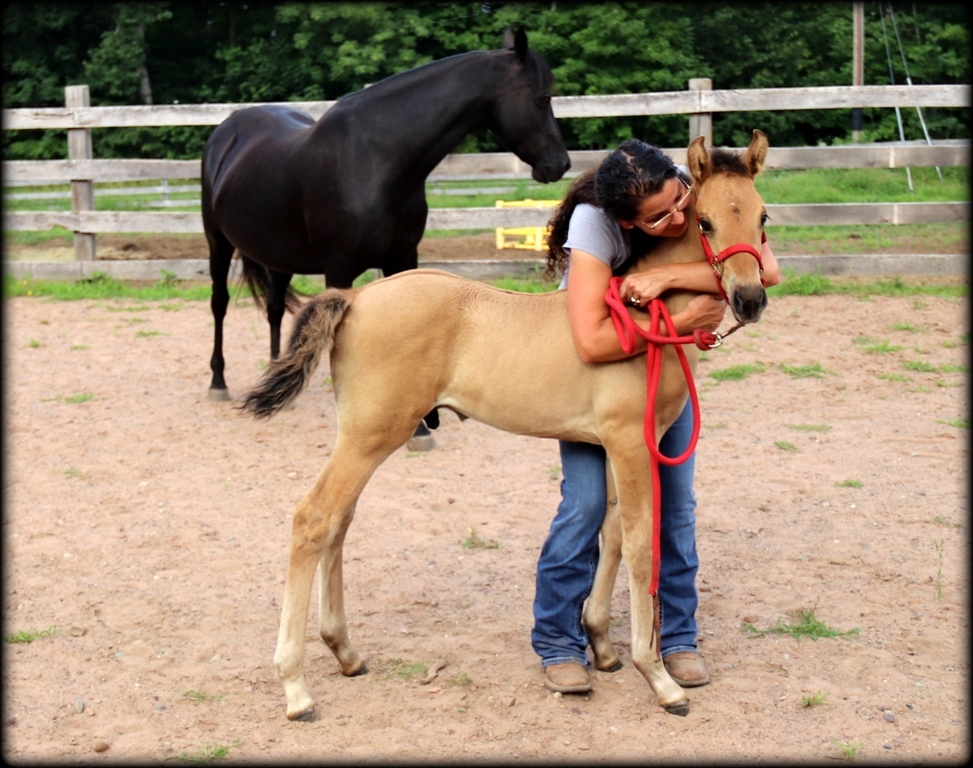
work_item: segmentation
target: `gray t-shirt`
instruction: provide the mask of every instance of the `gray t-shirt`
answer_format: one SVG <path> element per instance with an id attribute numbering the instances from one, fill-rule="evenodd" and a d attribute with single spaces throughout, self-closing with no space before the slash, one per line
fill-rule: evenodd
<path id="1" fill-rule="evenodd" d="M 574 210 L 570 219 L 567 239 L 563 247 L 569 258 L 569 263 L 565 268 L 559 289 L 566 289 L 571 250 L 575 248 L 590 254 L 607 264 L 613 271 L 622 265 L 630 256 L 631 248 L 628 236 L 618 222 L 611 218 L 600 208 L 588 203 L 580 203 Z"/>

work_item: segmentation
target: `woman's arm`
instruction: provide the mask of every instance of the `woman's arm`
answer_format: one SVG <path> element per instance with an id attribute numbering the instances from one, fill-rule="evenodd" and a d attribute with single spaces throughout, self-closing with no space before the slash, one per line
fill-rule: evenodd
<path id="1" fill-rule="evenodd" d="M 629 301 L 634 298 L 638 298 L 643 306 L 666 291 L 675 288 L 699 292 L 714 293 L 718 290 L 712 267 L 705 261 L 662 265 L 625 277 L 620 290 L 624 300 Z M 780 283 L 781 277 L 779 265 L 769 244 L 766 240 L 761 246 L 761 258 L 763 269 L 761 276 L 767 287 Z"/>
<path id="2" fill-rule="evenodd" d="M 761 257 L 763 269 L 762 278 L 765 286 L 768 287 L 779 284 L 781 280 L 781 274 L 779 265 L 768 241 L 764 241 L 761 248 Z"/>
<path id="3" fill-rule="evenodd" d="M 572 252 L 567 287 L 569 320 L 575 345 L 582 360 L 587 363 L 616 361 L 644 352 L 647 345 L 643 338 L 637 336 L 635 349 L 629 354 L 622 350 L 605 298 L 612 272 L 609 266 L 590 254 L 575 248 Z M 677 335 L 686 335 L 698 327 L 714 332 L 724 317 L 725 305 L 720 298 L 705 293 L 691 300 L 685 310 L 671 317 Z M 640 314 L 635 321 L 645 330 L 650 330 L 649 316 Z M 708 264 L 703 264 L 709 272 L 709 282 L 714 281 Z"/>

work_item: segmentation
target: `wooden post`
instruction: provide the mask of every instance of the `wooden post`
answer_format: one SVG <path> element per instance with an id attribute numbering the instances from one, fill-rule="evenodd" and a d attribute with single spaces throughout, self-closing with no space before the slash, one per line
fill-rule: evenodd
<path id="1" fill-rule="evenodd" d="M 706 146 L 712 147 L 712 113 L 691 113 L 689 119 L 689 141 L 692 142 L 697 136 L 704 136 Z M 712 79 L 708 78 L 693 78 L 689 80 L 688 90 L 713 91 Z"/>
<path id="2" fill-rule="evenodd" d="M 864 2 L 857 0 L 853 4 L 853 86 L 864 86 Z M 863 112 L 861 107 L 852 108 L 852 137 L 855 142 L 860 141 L 863 125 Z"/>
<path id="3" fill-rule="evenodd" d="M 68 129 L 68 160 L 92 160 L 91 129 Z M 93 181 L 89 179 L 71 180 L 72 201 L 72 212 L 94 211 L 94 200 Z M 75 257 L 77 261 L 94 261 L 96 257 L 96 234 L 74 231 Z M 85 85 L 65 87 L 65 104 L 68 109 L 90 106 L 89 86 Z"/>

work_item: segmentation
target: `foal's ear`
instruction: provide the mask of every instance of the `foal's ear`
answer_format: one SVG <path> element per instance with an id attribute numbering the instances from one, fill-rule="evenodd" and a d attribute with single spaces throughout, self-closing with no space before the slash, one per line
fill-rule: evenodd
<path id="1" fill-rule="evenodd" d="M 503 31 L 502 48 L 506 49 L 513 48 L 521 63 L 525 63 L 527 59 L 528 43 L 527 36 L 522 25 L 514 34 L 509 26 Z"/>
<path id="2" fill-rule="evenodd" d="M 763 168 L 769 144 L 767 137 L 760 130 L 754 129 L 752 140 L 742 159 L 747 166 L 751 179 L 760 173 Z"/>
<path id="3" fill-rule="evenodd" d="M 708 153 L 704 146 L 704 137 L 699 135 L 690 145 L 687 150 L 687 165 L 695 184 L 702 183 L 710 173 L 711 167 Z"/>

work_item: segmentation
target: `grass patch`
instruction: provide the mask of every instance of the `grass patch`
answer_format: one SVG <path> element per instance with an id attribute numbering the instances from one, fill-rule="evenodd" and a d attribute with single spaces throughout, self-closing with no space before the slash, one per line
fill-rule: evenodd
<path id="1" fill-rule="evenodd" d="M 93 393 L 87 392 L 82 392 L 70 396 L 64 399 L 64 402 L 72 404 L 80 404 L 91 401 L 94 397 Z"/>
<path id="2" fill-rule="evenodd" d="M 845 759 L 850 761 L 854 760 L 863 746 L 863 744 L 859 743 L 840 742 L 833 739 L 832 744 L 837 747 Z"/>
<path id="3" fill-rule="evenodd" d="M 889 326 L 894 330 L 916 333 L 925 333 L 929 330 L 928 326 L 916 326 L 908 322 L 900 322 L 894 323 Z"/>
<path id="4" fill-rule="evenodd" d="M 963 429 L 970 429 L 970 419 L 937 419 L 937 424 L 938 423 Z"/>
<path id="5" fill-rule="evenodd" d="M 809 708 L 827 703 L 827 696 L 819 691 L 811 695 L 806 695 L 801 698 L 801 707 Z"/>
<path id="6" fill-rule="evenodd" d="M 922 373 L 933 373 L 937 371 L 937 367 L 924 361 L 902 361 L 901 366 L 907 370 Z"/>
<path id="7" fill-rule="evenodd" d="M 876 375 L 878 379 L 885 380 L 901 382 L 907 382 L 911 380 L 903 374 L 895 373 L 884 373 Z"/>
<path id="8" fill-rule="evenodd" d="M 396 677 L 408 681 L 417 678 L 425 678 L 428 674 L 428 665 L 423 662 L 416 662 L 410 663 L 398 658 L 391 658 L 386 661 L 386 669 L 381 679 L 387 680 Z"/>
<path id="9" fill-rule="evenodd" d="M 14 644 L 23 643 L 28 644 L 40 638 L 52 636 L 57 630 L 56 625 L 52 625 L 44 630 L 24 630 L 19 632 L 6 635 L 4 639 L 6 643 Z"/>
<path id="10" fill-rule="evenodd" d="M 906 282 L 899 277 L 886 280 L 859 281 L 846 279 L 837 281 L 819 273 L 805 273 L 797 276 L 791 268 L 783 269 L 783 279 L 778 285 L 767 288 L 767 293 L 770 298 L 793 295 L 801 296 L 822 295 L 844 295 L 862 298 L 870 296 L 905 297 L 930 296 L 943 298 L 950 297 L 954 298 L 968 296 L 968 287 L 965 283 L 957 284 Z"/>
<path id="11" fill-rule="evenodd" d="M 894 345 L 888 340 L 880 340 L 867 336 L 858 336 L 853 339 L 853 343 L 864 352 L 871 354 L 887 354 L 900 351 L 905 348 L 900 345 Z"/>
<path id="12" fill-rule="evenodd" d="M 211 695 L 201 689 L 192 689 L 181 693 L 183 698 L 187 698 L 198 704 L 218 701 L 224 698 L 225 694 L 219 694 Z"/>
<path id="13" fill-rule="evenodd" d="M 4 297 L 9 298 L 29 296 L 34 297 L 44 296 L 57 301 L 84 300 L 97 300 L 127 298 L 154 301 L 177 299 L 195 301 L 208 300 L 211 296 L 211 286 L 203 285 L 188 287 L 163 279 L 151 286 L 137 286 L 112 279 L 102 271 L 89 277 L 74 281 L 54 281 L 36 280 L 32 278 L 15 278 L 9 275 L 4 275 Z"/>
<path id="14" fill-rule="evenodd" d="M 828 372 L 823 370 L 819 364 L 815 363 L 799 366 L 792 366 L 782 363 L 778 365 L 783 373 L 790 375 L 793 378 L 821 378 Z"/>
<path id="15" fill-rule="evenodd" d="M 472 685 L 472 680 L 466 672 L 460 672 L 454 677 L 447 679 L 446 684 L 447 686 L 456 687 L 462 687 Z"/>
<path id="16" fill-rule="evenodd" d="M 807 637 L 815 641 L 820 638 L 846 637 L 857 633 L 861 630 L 857 629 L 842 631 L 829 627 L 814 616 L 813 610 L 800 609 L 789 614 L 793 618 L 798 619 L 797 623 L 785 624 L 780 617 L 773 626 L 762 629 L 756 628 L 752 623 L 746 622 L 743 625 L 744 630 L 750 634 L 757 637 L 767 634 L 788 634 L 800 639 Z"/>
<path id="17" fill-rule="evenodd" d="M 192 753 L 182 752 L 178 757 L 182 760 L 195 763 L 203 763 L 215 760 L 225 759 L 228 755 L 230 749 L 230 745 L 205 744 Z M 240 739 L 237 739 L 232 746 L 238 746 L 242 743 Z"/>
<path id="18" fill-rule="evenodd" d="M 798 449 L 791 443 L 784 441 L 775 441 L 775 446 L 781 450 L 792 452 L 796 452 Z"/>
<path id="19" fill-rule="evenodd" d="M 717 381 L 738 381 L 746 379 L 751 374 L 764 372 L 765 368 L 763 364 L 758 363 L 754 364 L 742 364 L 712 371 L 708 374 Z"/>
<path id="20" fill-rule="evenodd" d="M 481 538 L 474 527 L 470 525 L 468 537 L 462 541 L 462 545 L 464 549 L 482 548 L 487 549 L 495 549 L 500 547 L 499 542 L 495 540 L 488 542 Z"/>
<path id="21" fill-rule="evenodd" d="M 787 427 L 796 431 L 811 432 L 826 433 L 832 429 L 829 425 L 821 425 L 805 424 L 792 424 Z"/>
<path id="22" fill-rule="evenodd" d="M 836 483 L 836 487 L 862 488 L 863 486 L 862 482 L 858 480 L 852 479 L 849 479 Z"/>

